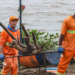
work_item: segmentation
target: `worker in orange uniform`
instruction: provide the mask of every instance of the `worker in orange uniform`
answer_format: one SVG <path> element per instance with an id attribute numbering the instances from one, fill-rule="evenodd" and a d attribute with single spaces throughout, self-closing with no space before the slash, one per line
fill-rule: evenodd
<path id="1" fill-rule="evenodd" d="M 70 16 L 64 20 L 63 25 L 62 23 L 61 33 L 59 41 L 59 45 L 58 52 L 62 52 L 64 49 L 64 51 L 61 56 L 60 61 L 58 65 L 57 75 L 65 75 L 65 72 L 70 61 L 71 61 L 71 60 L 73 56 L 75 61 L 75 14 L 71 16 Z"/>
<path id="2" fill-rule="evenodd" d="M 0 45 L 0 53 L 4 53 L 2 54 L 6 57 L 19 55 L 18 54 L 18 50 L 14 49 L 16 48 L 11 48 L 9 47 L 9 43 L 13 41 L 13 40 L 4 29 L 1 34 Z M 18 67 L 18 58 L 16 57 L 12 58 L 8 58 L 4 59 L 3 67 L 2 71 L 2 75 L 7 75 L 10 71 L 11 74 L 9 75 L 17 75 Z M 16 24 L 18 23 L 18 18 L 14 17 L 16 16 L 11 16 L 13 17 L 10 17 L 8 26 L 7 27 L 7 28 L 16 39 L 19 40 L 20 38 L 20 33 L 18 28 Z"/>

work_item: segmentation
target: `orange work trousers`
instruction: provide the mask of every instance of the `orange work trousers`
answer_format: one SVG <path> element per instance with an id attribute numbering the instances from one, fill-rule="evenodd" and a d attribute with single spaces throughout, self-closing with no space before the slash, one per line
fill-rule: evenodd
<path id="1" fill-rule="evenodd" d="M 11 74 L 9 75 L 17 75 L 18 69 L 18 58 L 16 57 L 12 57 L 14 58 L 8 58 L 4 59 L 4 62 L 2 71 L 2 75 L 7 75 L 10 71 Z M 4 57 L 9 57 L 14 55 L 7 55 Z M 17 55 L 17 54 L 16 53 L 16 55 Z"/>
<path id="2" fill-rule="evenodd" d="M 71 60 L 73 56 L 75 61 L 75 51 L 73 51 L 65 50 L 64 53 L 62 53 L 59 64 L 58 63 L 58 68 L 57 73 L 60 73 L 61 75 L 64 74 L 70 61 L 71 61 Z"/>

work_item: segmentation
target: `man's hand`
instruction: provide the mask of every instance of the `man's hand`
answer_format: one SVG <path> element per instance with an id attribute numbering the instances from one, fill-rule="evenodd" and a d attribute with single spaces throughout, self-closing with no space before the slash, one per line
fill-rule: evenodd
<path id="1" fill-rule="evenodd" d="M 5 56 L 2 54 L 0 54 L 0 60 L 4 60 L 3 59 Z"/>
<path id="2" fill-rule="evenodd" d="M 23 53 L 27 52 L 26 51 L 26 47 L 25 46 L 21 46 L 21 45 L 18 41 L 14 40 L 10 43 L 9 42 L 9 47 L 14 48 L 18 50 Z"/>
<path id="3" fill-rule="evenodd" d="M 58 53 L 62 53 L 64 50 L 62 47 L 58 47 Z"/>
<path id="4" fill-rule="evenodd" d="M 19 43 L 15 40 L 13 40 L 13 41 L 9 43 L 9 47 L 14 48 L 16 48 L 18 44 Z"/>

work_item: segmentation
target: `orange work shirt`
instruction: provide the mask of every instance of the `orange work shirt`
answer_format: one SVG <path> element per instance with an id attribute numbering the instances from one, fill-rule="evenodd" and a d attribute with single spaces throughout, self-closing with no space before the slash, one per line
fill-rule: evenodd
<path id="1" fill-rule="evenodd" d="M 68 33 L 67 30 L 75 31 L 75 19 L 71 16 L 69 16 L 69 17 L 65 19 L 62 25 L 61 32 L 61 34 L 65 35 L 65 37 L 62 43 L 62 47 L 66 50 L 75 50 L 75 33 Z"/>
<path id="2" fill-rule="evenodd" d="M 5 55 L 9 55 L 7 54 L 12 55 L 16 55 L 14 54 L 18 53 L 18 50 L 14 49 L 16 48 L 11 48 L 7 45 L 5 44 L 6 42 L 9 43 L 13 41 L 13 40 L 5 30 L 4 29 L 1 33 L 0 46 L 3 46 L 3 54 Z M 20 39 L 20 35 L 19 28 L 17 31 L 13 32 L 12 31 L 8 29 L 11 33 L 16 39 Z M 17 38 L 17 36 L 18 36 L 18 37 Z"/>

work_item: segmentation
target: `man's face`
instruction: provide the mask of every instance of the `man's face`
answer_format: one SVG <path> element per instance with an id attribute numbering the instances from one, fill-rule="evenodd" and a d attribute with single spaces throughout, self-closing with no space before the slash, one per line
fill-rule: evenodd
<path id="1" fill-rule="evenodd" d="M 17 26 L 15 25 L 19 22 L 15 19 L 14 19 L 9 22 L 11 27 L 14 28 Z"/>

